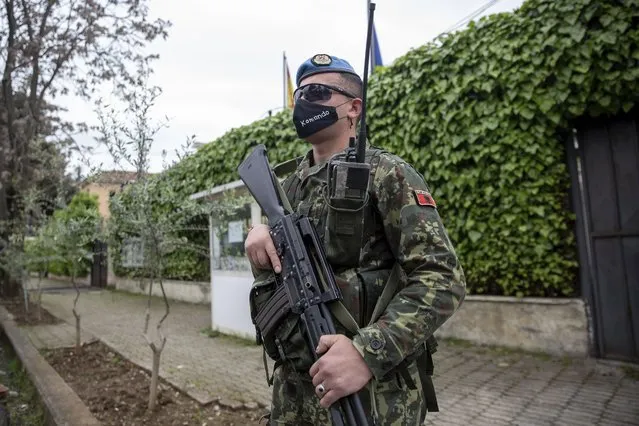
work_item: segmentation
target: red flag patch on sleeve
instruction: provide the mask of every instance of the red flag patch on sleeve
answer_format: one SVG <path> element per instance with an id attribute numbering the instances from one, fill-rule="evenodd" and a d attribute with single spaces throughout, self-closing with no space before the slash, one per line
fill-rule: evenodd
<path id="1" fill-rule="evenodd" d="M 436 205 L 435 201 L 429 192 L 421 190 L 413 190 L 417 204 L 421 206 L 427 206 L 436 207 Z"/>

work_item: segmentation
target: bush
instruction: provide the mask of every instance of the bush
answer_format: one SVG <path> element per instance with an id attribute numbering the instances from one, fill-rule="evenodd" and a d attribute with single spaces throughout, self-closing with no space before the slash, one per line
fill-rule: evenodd
<path id="1" fill-rule="evenodd" d="M 51 274 L 63 276 L 73 276 L 75 267 L 75 277 L 86 276 L 90 271 L 92 264 L 91 255 L 94 241 L 100 233 L 100 223 L 101 219 L 99 214 L 97 196 L 82 192 L 78 192 L 66 208 L 55 211 L 52 219 L 40 233 L 36 239 L 30 241 L 25 247 L 26 255 L 31 259 L 29 269 L 35 272 L 46 269 Z"/>

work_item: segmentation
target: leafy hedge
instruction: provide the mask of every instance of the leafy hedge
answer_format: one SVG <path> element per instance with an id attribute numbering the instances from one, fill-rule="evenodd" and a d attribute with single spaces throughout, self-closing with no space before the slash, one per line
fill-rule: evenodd
<path id="1" fill-rule="evenodd" d="M 63 209 L 56 210 L 52 218 L 39 232 L 37 237 L 26 242 L 25 251 L 29 265 L 27 269 L 31 272 L 48 272 L 54 275 L 72 277 L 75 273 L 75 277 L 83 277 L 89 274 L 92 264 L 93 241 L 99 237 L 100 218 L 98 197 L 87 192 L 81 191 L 74 195 L 70 203 Z"/>
<path id="2" fill-rule="evenodd" d="M 516 13 L 493 15 L 466 30 L 442 39 L 441 45 L 429 44 L 411 52 L 380 73 L 371 86 L 370 123 L 374 141 L 402 154 L 422 172 L 433 189 L 442 214 L 462 259 L 472 292 L 515 295 L 569 295 L 575 292 L 576 252 L 572 215 L 569 210 L 569 176 L 565 160 L 564 141 L 574 120 L 584 115 L 614 114 L 631 109 L 639 97 L 639 9 L 636 1 L 539 0 L 526 2 Z"/>
<path id="3" fill-rule="evenodd" d="M 270 117 L 232 130 L 218 139 L 200 148 L 195 155 L 188 157 L 176 166 L 168 171 L 168 183 L 176 186 L 178 191 L 189 195 L 196 192 L 239 179 L 237 168 L 253 147 L 258 144 L 265 144 L 268 150 L 269 160 L 273 164 L 304 154 L 308 149 L 306 143 L 298 139 L 295 130 L 292 125 L 292 116 L 289 110 Z"/>
<path id="4" fill-rule="evenodd" d="M 572 213 L 569 208 L 569 179 L 563 147 L 576 118 L 631 111 L 639 98 L 639 4 L 637 0 L 528 0 L 517 12 L 492 15 L 472 24 L 466 30 L 443 37 L 406 54 L 389 67 L 379 69 L 369 82 L 369 118 L 371 141 L 403 157 L 423 173 L 430 186 L 465 269 L 471 292 L 525 296 L 564 296 L 576 293 L 576 252 Z M 236 168 L 255 143 L 266 144 L 272 164 L 306 152 L 307 146 L 296 138 L 288 111 L 231 131 L 208 145 L 167 173 L 167 183 L 185 195 L 237 179 Z"/>

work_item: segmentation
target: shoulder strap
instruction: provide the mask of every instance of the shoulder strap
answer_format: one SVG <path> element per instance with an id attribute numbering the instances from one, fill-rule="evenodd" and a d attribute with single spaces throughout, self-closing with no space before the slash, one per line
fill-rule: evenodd
<path id="1" fill-rule="evenodd" d="M 400 282 L 403 282 L 403 272 L 399 263 L 395 263 L 390 275 L 380 297 L 379 297 L 374 309 L 369 325 L 373 324 L 379 318 L 394 296 L 396 292 L 400 287 Z M 340 300 L 335 303 L 332 303 L 329 308 L 336 319 L 353 334 L 355 334 L 359 328 L 358 324 Z"/>
<path id="2" fill-rule="evenodd" d="M 405 279 L 403 270 L 402 269 L 398 262 L 396 262 L 393 267 L 386 283 L 379 298 L 378 299 L 375 305 L 369 324 L 370 325 L 377 321 L 392 299 L 400 288 Z"/>
<path id="3" fill-rule="evenodd" d="M 329 305 L 329 309 L 334 317 L 350 332 L 354 335 L 358 332 L 359 326 L 356 321 L 344 305 L 342 301 L 339 300 Z"/>
<path id="4" fill-rule="evenodd" d="M 292 210 L 290 211 L 295 211 L 297 208 L 296 202 L 297 198 L 297 193 L 299 189 L 301 181 L 296 173 L 289 175 L 284 181 L 281 186 L 284 193 L 288 200 L 291 205 Z"/>
<path id="5" fill-rule="evenodd" d="M 273 170 L 277 177 L 281 178 L 295 171 L 298 166 L 304 158 L 303 156 L 299 156 L 289 160 L 285 161 L 274 166 Z"/>
<path id="6" fill-rule="evenodd" d="M 367 151 L 367 161 L 370 165 L 371 169 L 370 168 L 369 188 L 369 192 L 372 190 L 371 185 L 373 184 L 378 167 L 380 160 L 380 155 L 388 151 L 386 151 L 380 148 L 374 147 Z"/>

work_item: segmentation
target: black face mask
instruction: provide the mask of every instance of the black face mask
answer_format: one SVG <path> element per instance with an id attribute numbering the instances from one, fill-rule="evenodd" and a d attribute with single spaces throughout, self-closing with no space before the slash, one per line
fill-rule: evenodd
<path id="1" fill-rule="evenodd" d="M 303 139 L 335 124 L 338 120 L 338 115 L 335 107 L 310 102 L 300 97 L 295 104 L 293 114 L 293 120 L 298 136 Z"/>

